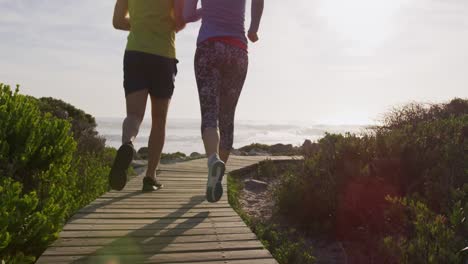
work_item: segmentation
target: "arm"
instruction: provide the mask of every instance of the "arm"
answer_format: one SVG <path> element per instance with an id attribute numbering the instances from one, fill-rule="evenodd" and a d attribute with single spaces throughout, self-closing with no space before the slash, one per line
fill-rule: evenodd
<path id="1" fill-rule="evenodd" d="M 201 15 L 202 9 L 197 9 L 198 0 L 185 0 L 185 4 L 183 14 L 184 19 L 186 23 L 194 22 L 199 20 L 201 19 Z"/>
<path id="2" fill-rule="evenodd" d="M 257 35 L 259 28 L 261 19 L 263 14 L 264 4 L 264 0 L 252 0 L 251 13 L 251 23 L 250 28 L 248 32 L 248 36 L 251 41 L 254 42 L 258 41 L 258 35 Z"/>
<path id="3" fill-rule="evenodd" d="M 185 0 L 175 0 L 174 3 L 174 10 L 176 26 L 176 31 L 178 32 L 185 28 L 186 23 L 185 23 L 183 15 L 184 10 Z"/>
<path id="4" fill-rule="evenodd" d="M 113 20 L 113 25 L 115 29 L 123 30 L 128 31 L 130 30 L 130 24 L 128 14 L 128 0 L 117 0 L 116 3 L 114 11 Z"/>

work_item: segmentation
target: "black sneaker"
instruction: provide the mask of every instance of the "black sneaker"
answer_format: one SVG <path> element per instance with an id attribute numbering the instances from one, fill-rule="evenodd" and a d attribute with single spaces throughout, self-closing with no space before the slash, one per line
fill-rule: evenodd
<path id="1" fill-rule="evenodd" d="M 124 188 L 127 182 L 127 172 L 131 162 L 133 160 L 134 150 L 132 143 L 126 143 L 121 146 L 117 152 L 117 154 L 110 172 L 109 178 L 109 182 L 112 189 L 120 191 Z"/>
<path id="2" fill-rule="evenodd" d="M 143 184 L 142 191 L 145 192 L 149 192 L 156 191 L 164 187 L 162 184 L 157 181 L 153 179 L 148 177 L 144 177 L 143 180 Z"/>

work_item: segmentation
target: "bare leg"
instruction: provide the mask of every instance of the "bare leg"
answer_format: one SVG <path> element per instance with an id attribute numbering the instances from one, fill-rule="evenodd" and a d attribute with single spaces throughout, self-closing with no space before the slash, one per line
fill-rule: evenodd
<path id="1" fill-rule="evenodd" d="M 127 170 L 130 165 L 133 158 L 134 150 L 132 146 L 128 144 L 134 141 L 138 133 L 145 111 L 148 92 L 147 90 L 143 90 L 129 94 L 126 97 L 127 115 L 123 123 L 122 134 L 122 146 L 117 151 L 116 156 L 109 174 L 109 183 L 112 189 L 121 190 L 125 187 L 127 180 Z"/>
<path id="2" fill-rule="evenodd" d="M 148 94 L 148 90 L 141 90 L 127 95 L 126 100 L 127 115 L 123 123 L 122 143 L 124 144 L 129 142 L 133 142 L 138 134 L 141 123 L 144 117 L 147 102 Z"/>
<path id="3" fill-rule="evenodd" d="M 228 160 L 229 159 L 230 153 L 230 151 L 226 150 L 221 148 L 219 153 L 221 161 L 222 160 L 226 165 Z"/>
<path id="4" fill-rule="evenodd" d="M 202 136 L 205 149 L 208 158 L 209 157 L 212 156 L 211 155 L 219 152 L 219 145 L 220 137 L 217 128 L 212 128 L 208 127 L 206 128 L 205 128 Z"/>
<path id="5" fill-rule="evenodd" d="M 151 96 L 152 108 L 152 126 L 148 144 L 149 149 L 148 150 L 149 159 L 147 172 L 146 173 L 146 177 L 156 179 L 156 170 L 159 165 L 160 159 L 165 140 L 165 135 L 167 115 L 170 102 L 170 99 L 162 99 Z"/>

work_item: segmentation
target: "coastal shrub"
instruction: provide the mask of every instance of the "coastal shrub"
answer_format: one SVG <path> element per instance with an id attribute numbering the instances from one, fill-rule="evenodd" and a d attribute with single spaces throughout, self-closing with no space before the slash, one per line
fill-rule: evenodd
<path id="1" fill-rule="evenodd" d="M 107 148 L 101 153 L 89 153 L 80 155 L 73 163 L 73 171 L 77 174 L 76 183 L 76 187 L 74 193 L 74 198 L 76 202 L 76 206 L 73 210 L 77 210 L 85 206 L 109 190 L 108 181 L 108 175 L 110 171 L 110 167 L 116 154 L 116 150 L 112 148 Z"/>
<path id="2" fill-rule="evenodd" d="M 177 152 L 173 153 L 162 153 L 161 155 L 161 159 L 164 160 L 175 160 L 179 159 L 183 160 L 187 158 L 186 154 L 185 154 L 181 152 Z"/>
<path id="3" fill-rule="evenodd" d="M 269 150 L 270 146 L 265 144 L 256 143 L 252 143 L 252 144 L 239 148 L 239 150 L 243 152 L 247 152 L 247 153 L 253 150 L 260 150 L 266 152 Z"/>
<path id="4" fill-rule="evenodd" d="M 35 228 L 41 228 L 45 216 L 42 212 L 37 212 L 38 203 L 38 199 L 35 192 L 23 195 L 21 183 L 15 182 L 10 178 L 0 177 L 0 205 L 2 209 L 0 212 L 0 261 L 4 261 L 7 263 L 29 263 L 34 262 L 35 258 L 31 256 L 25 256 L 24 253 L 16 249 L 24 244 L 24 240 L 31 236 L 30 232 L 38 232 L 38 235 L 51 236 L 47 233 L 41 233 L 40 230 L 35 230 Z"/>
<path id="5" fill-rule="evenodd" d="M 257 175 L 261 175 L 265 176 L 269 178 L 275 178 L 278 176 L 279 172 L 276 165 L 274 163 L 271 159 L 266 159 L 268 160 L 263 161 L 258 164 L 258 168 Z"/>
<path id="6" fill-rule="evenodd" d="M 39 255 L 49 243 L 55 239 L 69 212 L 75 205 L 72 194 L 75 187 L 75 174 L 71 172 L 71 164 L 76 145 L 70 133 L 70 124 L 66 121 L 57 119 L 48 114 L 43 115 L 34 101 L 29 98 L 18 93 L 18 89 L 13 92 L 9 86 L 0 84 L 0 175 L 2 175 L 1 187 L 5 192 L 1 194 L 6 196 L 1 203 L 9 203 L 6 208 L 16 208 L 15 210 L 4 213 L 0 222 L 8 224 L 2 228 L 6 233 L 1 235 L 10 237 L 9 241 L 0 252 L 0 258 L 8 259 L 23 255 L 27 259 Z"/>
<path id="7" fill-rule="evenodd" d="M 413 260 L 406 263 L 427 263 L 441 259 L 429 256 L 435 255 L 434 250 L 440 250 L 440 255 L 454 261 L 459 261 L 456 253 L 468 245 L 467 213 L 468 209 L 468 99 L 455 99 L 446 104 L 428 105 L 413 104 L 394 111 L 387 115 L 382 126 L 376 127 L 362 135 L 347 134 L 343 135 L 327 134 L 316 143 L 314 151 L 305 159 L 303 169 L 299 172 L 290 172 L 282 175 L 275 191 L 275 197 L 277 213 L 306 232 L 333 234 L 342 239 L 349 240 L 368 245 L 369 251 L 377 251 L 376 245 L 386 237 L 387 245 L 386 250 L 395 249 L 394 257 L 408 256 Z M 388 195 L 408 199 L 406 209 L 400 210 L 398 218 L 387 218 L 395 206 L 384 198 Z M 430 243 L 431 239 L 436 241 L 436 248 L 421 246 L 425 243 Z M 418 262 L 421 257 L 412 253 L 414 248 L 425 257 L 423 262 Z M 421 216 L 423 220 L 410 220 L 417 216 Z"/>
<path id="8" fill-rule="evenodd" d="M 406 226 L 407 233 L 400 233 L 393 236 L 388 236 L 383 239 L 384 246 L 389 259 L 396 263 L 408 264 L 415 263 L 423 263 L 432 264 L 445 263 L 462 264 L 463 260 L 461 255 L 462 243 L 461 239 L 457 237 L 455 231 L 451 225 L 450 221 L 446 216 L 434 213 L 423 203 L 405 198 L 389 198 L 388 199 L 394 207 L 401 207 L 393 211 L 405 211 L 405 214 L 398 216 L 405 218 L 398 220 Z"/>
<path id="9" fill-rule="evenodd" d="M 76 188 L 73 194 L 76 202 L 72 211 L 78 210 L 108 190 L 108 180 L 107 176 L 116 153 L 115 149 L 105 147 L 105 139 L 96 132 L 97 124 L 94 117 L 70 104 L 58 99 L 47 97 L 45 98 L 35 99 L 41 111 L 45 114 L 50 114 L 59 119 L 66 120 L 71 124 L 70 132 L 77 143 L 77 148 L 73 155 L 72 170 L 78 176 L 76 179 Z"/>
<path id="10" fill-rule="evenodd" d="M 455 98 L 448 103 L 438 104 L 430 104 L 412 103 L 399 108 L 394 108 L 384 117 L 382 126 L 375 128 L 379 130 L 396 130 L 408 126 L 414 126 L 423 122 L 429 122 L 437 120 L 446 119 L 452 117 L 460 117 L 468 114 L 468 100 L 459 98 Z"/>
<path id="11" fill-rule="evenodd" d="M 301 150 L 299 147 L 295 147 L 291 144 L 278 144 L 270 145 L 257 143 L 254 143 L 249 145 L 240 148 L 237 150 L 245 153 L 256 152 L 264 152 L 270 154 L 274 156 L 288 156 L 299 155 L 301 154 Z"/>
<path id="12" fill-rule="evenodd" d="M 48 113 L 60 119 L 68 120 L 71 124 L 71 132 L 77 144 L 77 149 L 76 154 L 79 155 L 83 153 L 103 153 L 105 146 L 105 139 L 96 132 L 97 124 L 94 117 L 75 107 L 61 100 L 48 97 L 37 99 L 39 108 L 44 113 Z"/>
<path id="13" fill-rule="evenodd" d="M 48 97 L 37 99 L 40 110 L 44 113 L 49 113 L 58 118 L 66 120 L 72 124 L 70 130 L 77 144 L 77 149 L 74 154 L 73 163 L 73 170 L 78 175 L 76 185 L 75 198 L 76 202 L 75 210 L 84 206 L 108 190 L 108 180 L 107 176 L 116 153 L 114 148 L 105 147 L 105 139 L 96 132 L 97 124 L 95 118 L 82 110 L 77 108 L 70 104 L 58 99 Z"/>
<path id="14" fill-rule="evenodd" d="M 341 193 L 351 181 L 368 174 L 367 164 L 370 159 L 369 138 L 366 137 L 362 138 L 352 134 L 341 135 L 328 134 L 318 142 L 319 148 L 316 154 L 305 160 L 303 169 L 298 173 L 298 171 L 285 173 L 280 179 L 281 183 L 277 185 L 275 192 L 275 198 L 278 212 L 308 231 L 315 232 L 330 232 L 334 230 L 337 213 L 337 209 Z"/>
<path id="15" fill-rule="evenodd" d="M 404 194 L 419 195 L 433 210 L 447 213 L 451 205 L 451 198 L 450 193 L 452 189 L 461 187 L 466 180 L 466 172 L 468 168 L 468 138 L 465 131 L 468 126 L 468 115 L 427 122 L 425 121 L 418 124 L 387 132 L 382 135 L 384 148 L 377 151 L 387 153 L 387 158 L 398 160 L 398 164 L 389 169 L 399 172 L 392 180 L 399 186 Z"/>
<path id="16" fill-rule="evenodd" d="M 18 89 L 14 91 L 6 85 L 0 83 L 0 209 L 0 262 L 13 263 L 32 263 L 56 237 L 69 216 L 108 190 L 107 176 L 116 153 L 115 149 L 102 147 L 103 140 L 94 132 L 95 124 L 94 118 L 75 108 L 61 101 L 52 99 L 40 100 L 19 94 Z M 80 131 L 85 127 L 86 132 Z"/>
<path id="17" fill-rule="evenodd" d="M 300 235 L 294 230 L 284 230 L 275 225 L 261 223 L 257 223 L 252 229 L 257 236 L 271 253 L 276 260 L 281 264 L 297 263 L 298 264 L 311 264 L 316 263 L 316 258 L 312 255 L 313 249 L 312 247 L 307 245 L 303 239 L 299 239 Z"/>

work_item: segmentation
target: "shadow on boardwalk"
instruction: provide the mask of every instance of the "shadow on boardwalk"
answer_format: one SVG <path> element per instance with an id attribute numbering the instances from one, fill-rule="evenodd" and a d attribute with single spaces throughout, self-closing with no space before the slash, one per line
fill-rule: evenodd
<path id="1" fill-rule="evenodd" d="M 83 257 L 72 262 L 73 264 L 82 263 L 112 264 L 117 263 L 143 263 L 148 256 L 148 252 L 159 252 L 169 245 L 176 237 L 181 235 L 188 230 L 193 228 L 205 220 L 209 215 L 209 211 L 199 213 L 174 227 L 170 229 L 164 229 L 180 217 L 205 200 L 204 196 L 194 196 L 177 210 L 161 218 L 150 224 L 145 225 L 140 228 L 129 233 L 125 237 L 117 238 L 108 244 L 103 246 L 91 255 Z M 130 193 L 120 197 L 98 205 L 92 205 L 87 209 L 96 209 L 133 196 L 140 194 L 139 191 L 134 193 Z"/>

